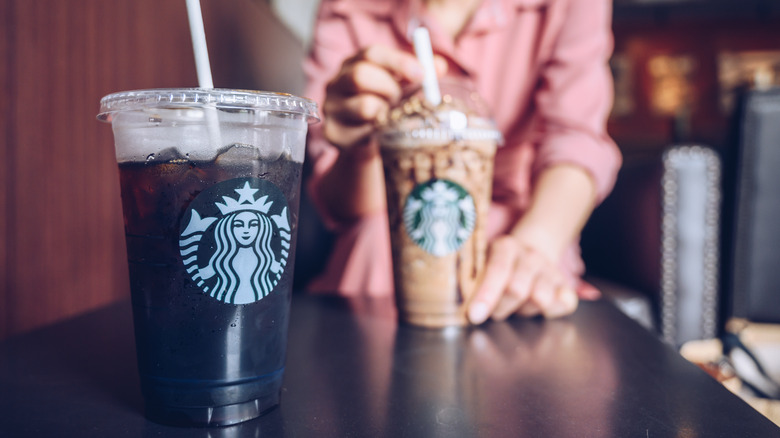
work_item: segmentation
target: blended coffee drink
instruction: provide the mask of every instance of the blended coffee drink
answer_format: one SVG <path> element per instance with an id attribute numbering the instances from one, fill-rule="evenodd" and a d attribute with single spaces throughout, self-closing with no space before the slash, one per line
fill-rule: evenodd
<path id="1" fill-rule="evenodd" d="M 401 320 L 414 325 L 429 327 L 467 325 L 466 306 L 479 285 L 485 265 L 487 240 L 485 226 L 491 195 L 494 156 L 501 136 L 491 120 L 476 110 L 466 92 L 464 98 L 444 93 L 441 105 L 434 107 L 419 95 L 412 96 L 391 112 L 387 124 L 378 134 L 384 169 L 392 247 L 397 306 Z"/>
<path id="2" fill-rule="evenodd" d="M 167 424 L 228 425 L 254 418 L 278 404 L 284 367 L 295 250 L 301 175 L 308 124 L 317 120 L 316 103 L 285 94 L 209 89 L 174 89 L 125 92 L 106 96 L 101 102 L 100 120 L 112 122 L 120 177 L 139 369 L 148 418 Z"/>

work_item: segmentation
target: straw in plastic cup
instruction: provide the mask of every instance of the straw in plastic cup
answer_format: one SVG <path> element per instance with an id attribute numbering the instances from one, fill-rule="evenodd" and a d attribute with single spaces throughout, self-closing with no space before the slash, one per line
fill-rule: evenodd
<path id="1" fill-rule="evenodd" d="M 190 30 L 194 56 L 196 71 L 200 88 L 211 89 L 214 87 L 203 20 L 201 6 L 199 0 L 186 0 L 187 13 Z M 211 141 L 214 144 L 220 144 L 222 141 L 216 114 L 214 110 L 205 107 L 204 111 Z"/>
<path id="2" fill-rule="evenodd" d="M 441 103 L 441 95 L 435 68 L 432 47 L 428 30 L 423 27 L 417 27 L 413 33 L 413 43 L 416 56 L 421 64 L 423 69 L 424 76 L 423 77 L 422 88 L 426 99 L 431 105 L 436 106 Z"/>
<path id="3" fill-rule="evenodd" d="M 188 19 L 190 29 L 197 74 L 200 88 L 214 88 L 207 47 L 204 23 L 203 25 L 202 13 L 199 0 L 186 0 Z"/>
<path id="4" fill-rule="evenodd" d="M 215 89 L 162 89 L 117 93 L 102 98 L 99 119 L 112 123 L 121 185 L 139 371 L 147 416 L 157 422 L 179 425 L 229 425 L 257 417 L 279 403 L 287 339 L 287 329 L 295 253 L 301 175 L 308 124 L 319 120 L 315 102 L 285 94 Z M 209 132 L 208 113 L 213 114 L 221 132 L 221 143 L 214 144 Z"/>

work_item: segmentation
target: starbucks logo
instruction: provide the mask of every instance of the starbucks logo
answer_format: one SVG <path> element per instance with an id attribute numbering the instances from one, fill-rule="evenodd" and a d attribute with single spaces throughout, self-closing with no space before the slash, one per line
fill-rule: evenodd
<path id="1" fill-rule="evenodd" d="M 415 187 L 406 200 L 403 212 L 403 221 L 409 237 L 418 245 L 426 251 L 436 256 L 443 256 L 457 251 L 470 236 L 473 231 L 475 223 L 475 204 L 470 194 L 457 184 L 448 180 L 440 179 L 434 179 Z"/>
<path id="2" fill-rule="evenodd" d="M 200 193 L 193 201 L 183 217 L 180 235 L 180 251 L 186 271 L 201 290 L 217 300 L 232 304 L 243 304 L 255 302 L 271 293 L 284 272 L 291 244 L 291 228 L 289 222 L 287 203 L 283 194 L 273 183 L 255 178 L 239 178 L 220 183 Z"/>

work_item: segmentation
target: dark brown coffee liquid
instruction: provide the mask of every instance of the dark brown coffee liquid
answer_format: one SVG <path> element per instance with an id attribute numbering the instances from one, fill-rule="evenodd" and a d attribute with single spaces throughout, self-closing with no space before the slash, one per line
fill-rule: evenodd
<path id="1" fill-rule="evenodd" d="M 257 400 L 258 410 L 267 410 L 278 403 L 286 346 L 286 338 L 292 280 L 302 164 L 283 157 L 273 161 L 232 158 L 229 151 L 212 162 L 193 162 L 177 157 L 157 156 L 143 163 L 123 163 L 119 165 L 139 367 L 147 409 L 157 413 L 157 420 L 172 423 L 188 423 L 188 418 L 160 418 L 159 412 L 167 412 L 161 416 L 176 416 L 175 412 L 211 406 L 229 405 Z M 215 300 L 195 284 L 183 265 L 179 242 L 182 218 L 193 199 L 210 186 L 236 178 L 257 178 L 270 181 L 282 191 L 287 201 L 292 238 L 287 265 L 273 291 L 258 301 L 240 306 Z"/>

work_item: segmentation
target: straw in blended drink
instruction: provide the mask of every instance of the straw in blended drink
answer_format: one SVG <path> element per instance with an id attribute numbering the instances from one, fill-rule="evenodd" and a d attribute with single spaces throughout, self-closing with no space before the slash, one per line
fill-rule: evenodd
<path id="1" fill-rule="evenodd" d="M 425 98 L 434 107 L 441 103 L 441 95 L 434 65 L 434 59 L 429 32 L 425 27 L 417 27 L 413 33 L 413 42 L 416 55 L 424 71 L 422 86 Z"/>

